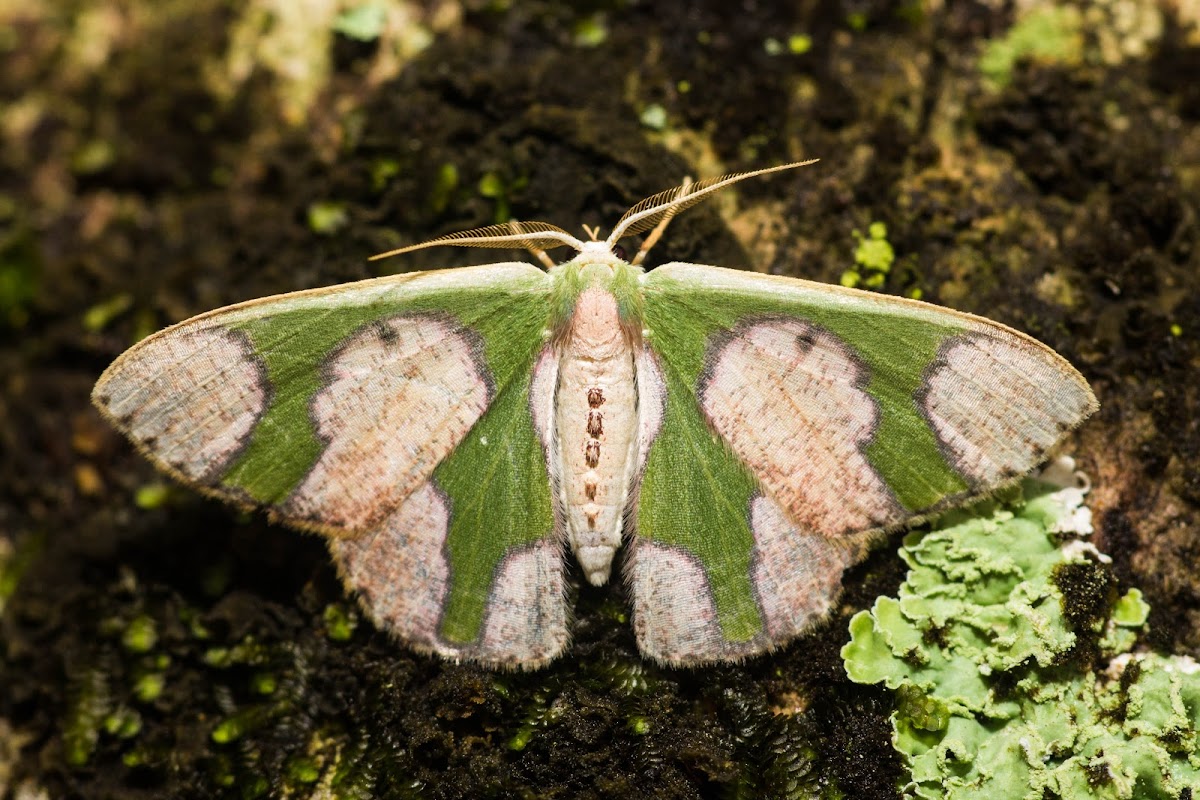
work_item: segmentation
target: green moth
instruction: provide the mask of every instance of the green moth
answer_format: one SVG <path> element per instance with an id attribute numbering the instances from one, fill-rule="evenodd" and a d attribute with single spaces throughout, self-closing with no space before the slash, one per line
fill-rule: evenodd
<path id="1" fill-rule="evenodd" d="M 420 245 L 525 246 L 548 266 L 514 263 L 413 273 L 259 299 L 202 314 L 149 337 L 118 358 L 97 381 L 93 401 L 159 468 L 198 490 L 242 506 L 266 509 L 279 522 L 326 535 L 343 577 L 374 621 L 419 651 L 506 667 L 535 668 L 562 654 L 570 639 L 564 549 L 570 547 L 589 583 L 604 584 L 620 547 L 639 648 L 649 658 L 679 666 L 733 660 L 768 651 L 799 635 L 828 613 L 840 590 L 842 574 L 878 536 L 1018 479 L 1098 406 L 1085 380 L 1051 348 L 998 323 L 930 304 L 794 279 L 684 263 L 643 271 L 640 260 L 674 214 L 738 180 L 801 165 L 787 165 L 684 185 L 644 200 L 625 214 L 606 241 L 581 241 L 551 224 L 514 222 L 447 236 Z M 651 231 L 631 262 L 618 255 L 618 239 Z M 555 265 L 544 251 L 566 244 L 576 257 Z"/>

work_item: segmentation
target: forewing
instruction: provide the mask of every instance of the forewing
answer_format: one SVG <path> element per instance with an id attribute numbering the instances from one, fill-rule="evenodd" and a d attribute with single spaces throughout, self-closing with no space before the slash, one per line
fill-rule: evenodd
<path id="1" fill-rule="evenodd" d="M 118 359 L 103 375 L 92 393 L 97 406 L 161 468 L 202 491 L 244 505 L 264 508 L 278 521 L 330 535 L 344 576 L 377 621 L 420 649 L 515 666 L 532 666 L 553 657 L 567 642 L 562 564 L 544 447 L 533 425 L 531 390 L 533 367 L 544 346 L 549 306 L 547 276 L 530 265 L 516 263 L 398 276 L 257 300 L 202 315 L 147 338 Z"/>
<path id="2" fill-rule="evenodd" d="M 629 577 L 635 598 L 635 622 L 644 650 L 662 660 L 687 664 L 757 653 L 799 633 L 827 611 L 839 591 L 841 570 L 856 560 L 873 533 L 905 524 L 1013 480 L 1033 468 L 1044 452 L 1095 409 L 1095 401 L 1084 379 L 1059 355 L 1027 336 L 988 320 L 921 303 L 807 282 L 694 265 L 670 264 L 648 273 L 644 280 L 647 349 L 639 373 L 639 393 L 648 398 L 660 387 L 661 425 L 649 411 Z"/>

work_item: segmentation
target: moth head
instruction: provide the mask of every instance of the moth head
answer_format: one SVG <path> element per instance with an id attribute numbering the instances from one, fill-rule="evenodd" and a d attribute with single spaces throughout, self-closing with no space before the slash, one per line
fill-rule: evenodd
<path id="1" fill-rule="evenodd" d="M 513 221 L 450 234 L 420 243 L 392 250 L 372 256 L 374 260 L 435 246 L 457 246 L 503 248 L 516 246 L 530 251 L 549 268 L 556 266 L 546 251 L 567 245 L 598 263 L 625 261 L 623 252 L 619 250 L 618 242 L 625 237 L 651 230 L 631 263 L 640 264 L 651 247 L 658 241 L 670 220 L 678 213 L 708 198 L 718 191 L 744 179 L 813 164 L 817 158 L 747 172 L 735 173 L 693 182 L 689 179 L 679 186 L 644 199 L 625 212 L 605 241 L 599 240 L 598 229 L 583 226 L 590 240 L 585 242 L 554 225 L 542 222 Z"/>

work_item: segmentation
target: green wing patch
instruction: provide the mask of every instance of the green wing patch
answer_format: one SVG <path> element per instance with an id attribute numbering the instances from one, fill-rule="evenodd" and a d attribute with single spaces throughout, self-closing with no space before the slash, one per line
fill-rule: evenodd
<path id="1" fill-rule="evenodd" d="M 662 560 L 674 563 L 690 557 L 695 566 L 690 570 L 683 564 L 674 593 L 681 596 L 698 595 L 710 598 L 722 643 L 747 643 L 762 633 L 763 625 L 750 581 L 750 569 L 754 543 L 749 524 L 749 503 L 757 491 L 757 481 L 707 426 L 683 377 L 665 359 L 660 362 L 665 395 L 660 422 L 642 476 L 636 516 L 635 562 L 640 562 L 646 573 L 641 580 L 650 580 L 661 571 L 653 564 L 647 542 L 674 552 L 662 554 Z M 637 615 L 641 621 L 660 610 L 647 608 Z M 697 581 L 696 567 L 702 572 L 703 580 Z"/>

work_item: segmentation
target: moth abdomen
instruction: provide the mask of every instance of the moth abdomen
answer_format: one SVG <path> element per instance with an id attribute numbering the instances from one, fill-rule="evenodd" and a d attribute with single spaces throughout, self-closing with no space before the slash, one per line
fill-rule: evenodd
<path id="1" fill-rule="evenodd" d="M 594 284 L 579 294 L 561 351 L 555 413 L 559 447 L 557 453 L 565 503 L 567 536 L 589 582 L 599 585 L 607 581 L 615 552 L 620 543 L 623 524 L 623 512 L 629 488 L 637 423 L 637 404 L 634 376 L 633 349 L 622 326 L 616 297 L 604 287 Z"/>

